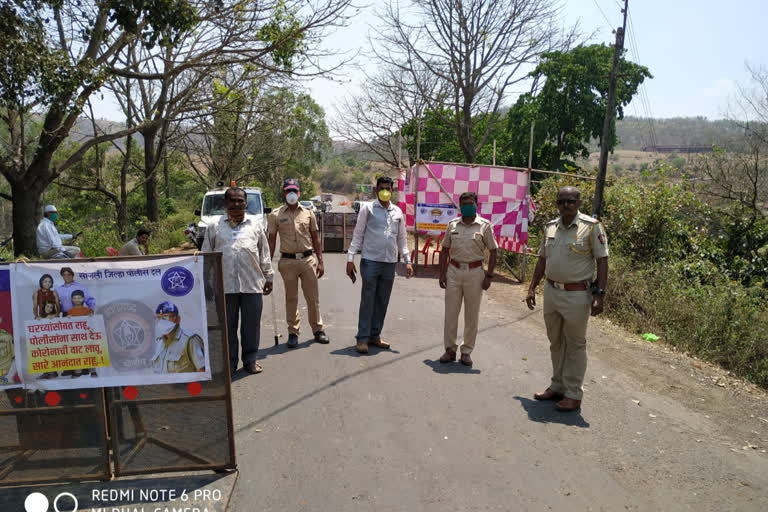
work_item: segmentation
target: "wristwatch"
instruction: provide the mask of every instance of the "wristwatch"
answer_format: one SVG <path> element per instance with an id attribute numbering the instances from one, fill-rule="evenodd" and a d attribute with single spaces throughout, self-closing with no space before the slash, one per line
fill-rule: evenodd
<path id="1" fill-rule="evenodd" d="M 605 290 L 600 288 L 596 288 L 592 290 L 592 295 L 604 296 L 606 292 L 605 291 Z"/>

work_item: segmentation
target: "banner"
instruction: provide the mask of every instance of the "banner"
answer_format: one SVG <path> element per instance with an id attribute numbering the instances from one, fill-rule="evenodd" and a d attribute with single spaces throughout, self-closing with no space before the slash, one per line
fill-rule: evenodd
<path id="1" fill-rule="evenodd" d="M 476 192 L 478 196 L 478 214 L 491 222 L 500 248 L 516 252 L 522 252 L 528 240 L 527 230 L 529 221 L 532 220 L 535 207 L 530 199 L 528 187 L 530 178 L 527 173 L 521 170 L 511 168 L 482 166 L 472 166 L 430 162 L 420 165 L 418 183 L 413 187 L 416 167 L 409 169 L 401 169 L 398 188 L 406 192 L 400 196 L 400 207 L 406 215 L 406 225 L 409 230 L 426 231 L 435 234 L 445 231 L 440 222 L 428 227 L 423 221 L 422 204 L 437 205 L 458 204 L 461 193 L 468 191 Z M 415 189 L 419 192 L 419 203 L 414 210 Z M 454 218 L 459 212 L 454 208 Z"/>
<path id="2" fill-rule="evenodd" d="M 16 264 L 11 267 L 10 284 L 13 291 L 13 337 L 16 361 L 21 383 L 28 389 L 54 390 L 93 387 L 179 383 L 211 379 L 203 277 L 203 255 L 153 260 L 80 262 L 76 260 L 64 260 L 60 263 L 34 263 Z"/>
<path id="3" fill-rule="evenodd" d="M 445 231 L 449 222 L 457 217 L 458 211 L 452 203 L 435 204 L 423 203 L 418 203 L 416 213 L 416 230 L 420 231 L 435 232 L 439 233 Z"/>
<path id="4" fill-rule="evenodd" d="M 4 389 L 21 386 L 20 379 L 16 368 L 13 334 L 12 302 L 10 279 L 10 271 L 9 267 L 0 268 L 0 389 Z"/>

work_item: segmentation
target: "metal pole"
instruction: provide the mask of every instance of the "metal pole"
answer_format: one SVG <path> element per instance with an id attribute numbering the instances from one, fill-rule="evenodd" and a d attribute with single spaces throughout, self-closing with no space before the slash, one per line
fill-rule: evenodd
<path id="1" fill-rule="evenodd" d="M 612 68 L 610 76 L 610 83 L 608 97 L 608 103 L 603 126 L 600 148 L 600 155 L 598 176 L 596 184 L 595 193 L 592 212 L 592 216 L 599 219 L 601 214 L 607 169 L 608 152 L 610 147 L 613 136 L 613 126 L 615 118 L 615 94 L 617 78 L 617 72 L 620 56 L 623 50 L 624 36 L 627 18 L 628 0 L 625 0 L 623 27 L 617 28 Z"/>
<path id="2" fill-rule="evenodd" d="M 530 201 L 530 188 L 532 165 L 532 160 L 534 137 L 535 120 L 533 120 L 531 124 L 529 147 L 529 154 L 527 174 L 527 187 L 526 198 Z M 521 277 L 520 281 L 523 283 L 525 282 L 527 263 L 527 242 L 523 246 L 522 266 L 521 271 Z"/>
<path id="3" fill-rule="evenodd" d="M 495 166 L 496 164 L 496 139 L 494 139 L 493 142 L 493 156 L 492 165 Z"/>
<path id="4" fill-rule="evenodd" d="M 419 116 L 417 123 L 417 134 L 416 157 L 416 161 L 420 161 L 420 151 L 421 129 L 421 116 Z"/>
<path id="5" fill-rule="evenodd" d="M 419 171 L 421 164 L 418 159 L 416 165 L 415 177 L 412 175 L 412 187 L 414 191 L 414 229 L 415 245 L 413 259 L 414 270 L 418 263 L 418 250 L 419 238 L 416 219 L 418 212 L 418 200 L 419 178 Z"/>

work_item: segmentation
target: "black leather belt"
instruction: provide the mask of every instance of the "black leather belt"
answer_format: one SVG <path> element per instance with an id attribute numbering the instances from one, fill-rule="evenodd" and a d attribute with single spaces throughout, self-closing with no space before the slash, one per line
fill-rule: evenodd
<path id="1" fill-rule="evenodd" d="M 281 257 L 283 258 L 294 259 L 302 259 L 312 255 L 313 254 L 313 250 L 309 250 L 301 253 L 287 253 L 281 252 Z"/>

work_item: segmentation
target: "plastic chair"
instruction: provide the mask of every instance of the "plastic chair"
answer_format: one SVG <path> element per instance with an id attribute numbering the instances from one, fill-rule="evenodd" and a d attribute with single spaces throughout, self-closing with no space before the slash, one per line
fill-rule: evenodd
<path id="1" fill-rule="evenodd" d="M 108 256 L 113 257 L 119 256 L 119 251 L 116 249 L 112 247 L 106 247 L 106 251 L 108 255 Z"/>
<path id="2" fill-rule="evenodd" d="M 435 257 L 441 253 L 442 252 L 440 247 L 443 239 L 446 233 L 442 233 L 437 237 L 436 242 L 436 248 L 433 250 L 431 264 L 435 266 Z"/>
<path id="3" fill-rule="evenodd" d="M 418 255 L 419 253 L 424 255 L 424 261 L 426 266 L 428 259 L 428 253 L 431 242 L 433 237 L 432 236 L 428 236 L 425 241 L 422 249 L 419 251 L 418 246 L 414 248 L 414 254 L 416 254 L 416 259 L 413 264 L 418 264 Z"/>

